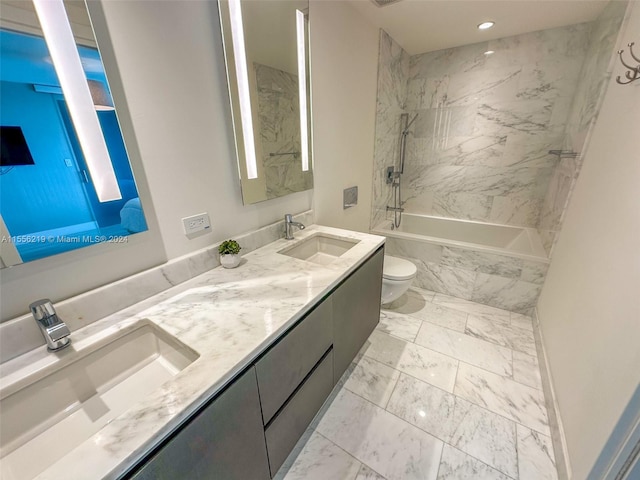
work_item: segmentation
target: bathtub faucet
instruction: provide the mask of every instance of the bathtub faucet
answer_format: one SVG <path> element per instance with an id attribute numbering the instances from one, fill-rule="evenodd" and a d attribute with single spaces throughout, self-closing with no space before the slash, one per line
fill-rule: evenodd
<path id="1" fill-rule="evenodd" d="M 71 343 L 70 332 L 67 326 L 57 315 L 52 303 L 49 299 L 43 299 L 35 302 L 31 303 L 29 307 L 36 322 L 46 340 L 47 346 L 50 351 L 56 351 L 66 347 Z"/>

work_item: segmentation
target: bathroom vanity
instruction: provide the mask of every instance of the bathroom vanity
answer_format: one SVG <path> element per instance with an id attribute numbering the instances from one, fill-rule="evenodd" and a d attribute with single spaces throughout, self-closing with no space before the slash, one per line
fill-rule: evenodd
<path id="1" fill-rule="evenodd" d="M 23 385 L 25 376 L 44 376 L 43 372 L 87 358 L 86 350 L 95 344 L 111 345 L 112 337 L 130 336 L 143 324 L 156 338 L 165 335 L 172 349 L 165 356 L 172 357 L 182 349 L 186 359 L 168 380 L 124 411 L 38 472 L 39 479 L 124 478 L 144 479 L 167 478 L 271 478 L 278 470 L 378 322 L 384 245 L 383 237 L 312 225 L 291 241 L 278 240 L 245 256 L 243 264 L 235 270 L 215 269 L 127 309 L 73 332 L 73 346 L 54 356 L 38 349 L 2 365 L 3 384 Z"/>
<path id="2" fill-rule="evenodd" d="M 381 288 L 383 248 L 377 251 L 282 336 L 223 391 L 210 400 L 192 417 L 136 467 L 133 474 L 123 477 L 137 479 L 184 478 L 268 479 L 275 475 L 340 378 L 379 321 Z"/>

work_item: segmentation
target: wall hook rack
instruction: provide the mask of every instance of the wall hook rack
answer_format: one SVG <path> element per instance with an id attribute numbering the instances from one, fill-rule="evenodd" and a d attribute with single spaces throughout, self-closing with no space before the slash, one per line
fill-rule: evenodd
<path id="1" fill-rule="evenodd" d="M 634 42 L 632 42 L 627 45 L 629 48 L 629 52 L 632 59 L 639 63 L 635 67 L 626 63 L 622 56 L 624 50 L 622 49 L 617 52 L 620 58 L 621 63 L 629 70 L 625 74 L 625 78 L 629 81 L 622 81 L 621 76 L 617 76 L 616 79 L 617 83 L 625 85 L 631 83 L 636 80 L 640 79 L 640 59 L 634 54 L 633 50 Z"/>

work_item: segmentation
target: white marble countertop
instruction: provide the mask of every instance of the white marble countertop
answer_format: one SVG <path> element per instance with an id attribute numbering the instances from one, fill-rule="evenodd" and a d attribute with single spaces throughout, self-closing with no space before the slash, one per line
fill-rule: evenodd
<path id="1" fill-rule="evenodd" d="M 237 269 L 216 268 L 182 284 L 74 332 L 72 347 L 55 354 L 49 353 L 42 347 L 3 364 L 0 370 L 3 391 L 23 378 L 59 362 L 67 362 L 82 349 L 122 329 L 130 329 L 142 319 L 147 319 L 174 336 L 199 354 L 199 358 L 154 392 L 121 415 L 39 475 L 38 479 L 59 479 L 114 478 L 124 472 L 209 398 L 221 389 L 332 289 L 384 243 L 384 237 L 314 225 L 296 233 L 296 241 L 281 239 L 246 255 Z M 359 240 L 357 244 L 329 265 L 320 265 L 282 255 L 278 251 L 318 232 Z"/>

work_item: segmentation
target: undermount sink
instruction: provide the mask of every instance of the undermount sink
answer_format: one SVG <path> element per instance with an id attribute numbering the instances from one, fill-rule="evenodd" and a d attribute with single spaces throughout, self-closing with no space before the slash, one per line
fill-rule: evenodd
<path id="1" fill-rule="evenodd" d="M 0 392 L 0 477 L 4 480 L 30 479 L 37 475 L 103 428 L 107 424 L 197 359 L 199 354 L 148 321 L 142 321 L 126 333 L 117 333 L 80 352 L 78 357 L 69 362 L 60 361 L 65 365 L 54 365 L 48 370 L 20 380 L 20 388 Z"/>
<path id="2" fill-rule="evenodd" d="M 316 233 L 292 246 L 284 248 L 277 253 L 322 265 L 326 265 L 342 255 L 356 245 L 360 241 L 353 239 L 320 233 Z"/>

